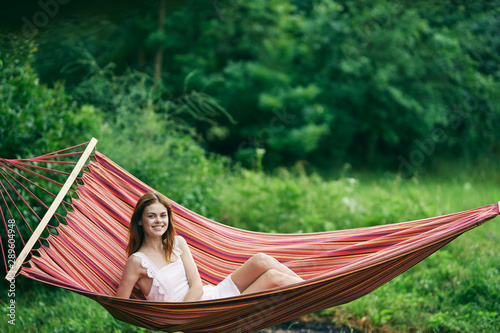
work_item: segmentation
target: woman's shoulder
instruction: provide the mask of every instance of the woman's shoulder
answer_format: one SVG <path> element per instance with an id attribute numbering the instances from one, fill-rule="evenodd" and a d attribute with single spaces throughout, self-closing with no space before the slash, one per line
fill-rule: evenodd
<path id="1" fill-rule="evenodd" d="M 188 245 L 186 241 L 182 236 L 177 235 L 175 236 L 174 249 L 176 248 L 180 250 L 181 251 L 180 254 L 181 256 L 187 249 Z"/>
<path id="2" fill-rule="evenodd" d="M 185 240 L 182 236 L 178 235 L 176 235 L 175 238 L 174 244 L 180 245 L 183 244 L 187 244 Z"/>
<path id="3" fill-rule="evenodd" d="M 144 261 L 141 255 L 135 255 L 140 252 L 137 252 L 133 254 L 127 259 L 124 269 L 128 272 L 136 272 L 140 274 L 141 275 L 143 274 L 145 270 L 144 265 Z"/>
<path id="4" fill-rule="evenodd" d="M 127 264 L 140 267 L 142 263 L 143 258 L 142 257 L 142 253 L 140 252 L 136 252 L 129 256 L 129 257 L 127 261 Z"/>

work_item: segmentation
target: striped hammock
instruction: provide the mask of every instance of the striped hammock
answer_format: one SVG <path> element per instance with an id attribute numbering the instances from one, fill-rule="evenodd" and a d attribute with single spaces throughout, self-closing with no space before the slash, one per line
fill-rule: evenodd
<path id="1" fill-rule="evenodd" d="M 0 211 L 5 228 L 0 239 L 5 267 L 9 279 L 19 274 L 32 279 L 71 290 L 97 301 L 117 319 L 134 325 L 157 330 L 193 332 L 253 332 L 306 314 L 349 302 L 369 293 L 416 264 L 463 233 L 483 223 L 499 214 L 499 206 L 495 204 L 463 212 L 415 221 L 355 229 L 302 234 L 272 234 L 242 230 L 215 222 L 197 214 L 171 201 L 177 233 L 183 236 L 190 246 L 202 279 L 206 283 L 216 284 L 257 252 L 264 252 L 273 256 L 303 277 L 304 282 L 282 288 L 217 300 L 177 303 L 162 303 L 147 301 L 139 290 L 135 290 L 130 300 L 114 297 L 126 258 L 125 248 L 128 240 L 128 223 L 135 204 L 140 196 L 152 188 L 140 181 L 94 148 L 96 140 L 87 143 L 31 159 L 0 159 L 1 200 Z M 15 233 L 16 245 L 26 246 L 17 257 L 14 267 L 8 258 L 9 250 L 8 237 L 4 232 Z M 52 206 L 45 205 L 42 195 L 55 197 Z M 65 190 L 56 195 L 50 188 Z M 22 237 L 26 232 L 32 237 L 27 241 Z M 67 179 L 66 183 L 56 181 L 57 177 Z M 79 157 L 79 162 L 64 161 Z M 31 221 L 35 221 L 38 227 L 33 230 Z M 85 151 L 79 151 L 87 144 Z"/>

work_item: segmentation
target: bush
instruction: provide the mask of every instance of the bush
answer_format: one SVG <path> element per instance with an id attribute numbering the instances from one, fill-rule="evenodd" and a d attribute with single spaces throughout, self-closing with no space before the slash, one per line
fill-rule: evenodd
<path id="1" fill-rule="evenodd" d="M 0 57 L 3 61 L 0 79 L 0 138 L 0 157 L 5 158 L 24 158 L 36 156 L 81 143 L 87 141 L 97 133 L 102 121 L 102 117 L 99 111 L 92 107 L 87 105 L 78 106 L 65 92 L 62 83 L 57 83 L 51 88 L 39 83 L 39 78 L 32 66 L 37 48 L 37 43 L 19 38 L 15 51 L 4 39 L 1 43 Z"/>

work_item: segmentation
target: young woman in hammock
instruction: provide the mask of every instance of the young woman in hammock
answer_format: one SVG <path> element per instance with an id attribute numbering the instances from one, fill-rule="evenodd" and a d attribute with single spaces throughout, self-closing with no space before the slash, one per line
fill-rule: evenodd
<path id="1" fill-rule="evenodd" d="M 171 207 L 164 195 L 154 192 L 148 192 L 141 197 L 137 203 L 132 216 L 130 226 L 130 237 L 127 249 L 129 257 L 125 265 L 120 285 L 117 291 L 117 297 L 129 298 L 136 284 L 148 299 L 153 301 L 174 302 L 206 300 L 227 297 L 250 293 L 303 281 L 297 274 L 270 256 L 260 253 L 253 256 L 216 286 L 208 285 L 203 286 L 198 270 L 187 243 L 181 236 L 175 236 Z"/>

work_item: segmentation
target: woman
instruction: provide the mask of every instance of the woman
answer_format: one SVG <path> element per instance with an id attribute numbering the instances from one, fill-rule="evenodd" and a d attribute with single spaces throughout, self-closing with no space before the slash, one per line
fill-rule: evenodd
<path id="1" fill-rule="evenodd" d="M 270 256 L 260 253 L 253 256 L 216 286 L 208 285 L 203 286 L 197 267 L 186 242 L 181 236 L 176 236 L 172 220 L 172 209 L 166 198 L 157 192 L 148 192 L 141 197 L 137 203 L 132 216 L 130 226 L 130 237 L 127 249 L 129 257 L 125 265 L 120 285 L 117 291 L 117 297 L 129 298 L 136 284 L 141 290 L 148 300 L 168 302 L 191 301 L 206 300 L 233 296 L 250 293 L 304 281 L 297 274 Z"/>

